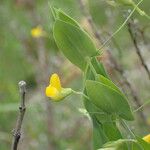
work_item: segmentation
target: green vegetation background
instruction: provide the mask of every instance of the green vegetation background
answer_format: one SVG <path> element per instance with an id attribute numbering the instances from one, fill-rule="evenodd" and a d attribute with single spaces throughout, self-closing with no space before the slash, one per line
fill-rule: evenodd
<path id="1" fill-rule="evenodd" d="M 91 35 L 94 39 L 86 19 L 83 15 L 80 6 L 79 0 L 52 0 L 48 1 L 44 0 L 1 0 L 0 11 L 0 150 L 6 150 L 10 148 L 12 137 L 12 129 L 14 128 L 18 111 L 19 102 L 18 83 L 21 79 L 27 81 L 27 110 L 24 121 L 21 140 L 19 145 L 20 149 L 41 150 L 43 149 L 48 150 L 52 149 L 57 150 L 91 150 L 92 128 L 91 124 L 88 118 L 79 112 L 78 108 L 83 108 L 81 97 L 72 96 L 59 103 L 51 103 L 44 95 L 44 89 L 49 81 L 49 75 L 56 71 L 60 75 L 65 87 L 71 87 L 80 90 L 82 86 L 82 76 L 79 70 L 68 61 L 64 59 L 63 55 L 59 52 L 54 42 L 52 32 L 53 19 L 50 10 L 49 4 L 61 9 L 70 15 L 80 23 Z M 120 48 L 120 51 L 116 48 L 113 42 L 110 43 L 111 49 L 114 56 L 124 68 L 126 72 L 126 75 L 136 89 L 142 103 L 149 99 L 150 84 L 147 75 L 142 67 L 133 47 L 127 28 L 126 27 L 120 31 L 114 39 Z M 97 28 L 103 31 L 103 35 L 108 39 L 108 35 L 104 32 L 113 33 L 124 20 L 123 14 L 129 7 L 119 7 L 115 8 L 111 6 L 104 0 L 87 0 L 87 8 L 90 12 Z M 39 40 L 31 37 L 30 30 L 38 25 L 41 25 L 48 35 L 48 37 L 44 37 Z M 148 130 L 142 122 L 135 121 L 134 123 L 130 123 L 132 128 L 141 136 L 147 134 Z M 145 38 L 147 47 L 142 51 L 145 60 L 150 66 L 150 53 L 148 49 L 148 46 L 150 38 L 150 28 L 148 28 L 145 33 Z M 114 80 L 116 84 L 120 85 L 121 77 L 115 72 L 111 68 L 107 63 L 107 55 L 103 60 L 110 75 Z M 148 26 L 150 22 L 145 18 L 140 16 L 136 12 L 133 16 L 137 19 L 141 27 Z M 139 6 L 143 9 L 150 15 L 150 0 L 146 0 Z M 45 63 L 46 67 L 44 69 L 41 67 L 42 63 L 42 52 L 43 50 L 47 60 Z M 147 107 L 143 110 L 149 123 L 150 121 L 149 111 Z M 130 102 L 134 107 L 134 104 L 129 91 L 126 88 L 126 92 L 130 100 Z"/>

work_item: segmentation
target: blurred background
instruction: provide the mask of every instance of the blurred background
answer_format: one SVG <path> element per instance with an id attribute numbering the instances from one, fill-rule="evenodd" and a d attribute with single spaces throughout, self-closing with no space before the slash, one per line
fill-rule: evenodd
<path id="1" fill-rule="evenodd" d="M 106 0 L 1 0 L 0 3 L 0 150 L 7 150 L 11 148 L 12 135 L 12 131 L 15 126 L 18 110 L 20 98 L 19 96 L 18 83 L 21 79 L 27 81 L 27 90 L 26 101 L 27 109 L 23 123 L 22 136 L 19 145 L 20 150 L 72 150 L 91 150 L 92 126 L 88 117 L 81 112 L 84 108 L 81 97 L 76 96 L 72 96 L 59 103 L 52 103 L 45 95 L 45 88 L 48 84 L 50 75 L 55 72 L 59 74 L 64 87 L 70 87 L 78 91 L 82 91 L 82 75 L 79 69 L 66 60 L 55 44 L 52 33 L 52 29 L 54 21 L 50 9 L 50 5 L 59 8 L 78 21 L 81 25 L 92 37 L 98 49 L 109 37 L 112 33 L 116 31 L 126 18 L 132 7 L 128 6 L 118 5 Z M 125 93 L 128 97 L 133 109 L 136 109 L 150 99 L 150 76 L 149 72 L 150 66 L 150 21 L 144 17 L 135 12 L 124 28 L 114 37 L 107 44 L 103 49 L 104 51 L 102 56 L 97 58 L 104 63 L 108 73 L 113 80 Z M 138 135 L 142 137 L 150 131 L 150 112 L 149 105 L 135 114 L 135 122 L 129 122 L 130 127 Z M 145 0 L 139 7 L 150 15 L 150 0 Z M 31 32 L 38 27 L 45 35 L 37 36 L 32 35 Z"/>

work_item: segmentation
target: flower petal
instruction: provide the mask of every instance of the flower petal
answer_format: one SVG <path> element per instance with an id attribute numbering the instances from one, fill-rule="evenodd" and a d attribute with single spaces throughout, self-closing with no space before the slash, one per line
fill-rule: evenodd
<path id="1" fill-rule="evenodd" d="M 143 140 L 149 143 L 150 143 L 150 134 L 146 135 L 144 138 L 143 136 Z"/>
<path id="2" fill-rule="evenodd" d="M 58 91 L 55 87 L 51 86 L 47 86 L 49 87 L 46 87 L 46 89 L 45 93 L 47 97 L 53 97 L 51 98 L 56 97 L 57 97 L 58 93 Z"/>
<path id="3" fill-rule="evenodd" d="M 61 89 L 61 85 L 59 77 L 57 74 L 53 74 L 50 79 L 50 84 L 53 88 L 54 86 L 59 92 Z"/>
<path id="4" fill-rule="evenodd" d="M 41 26 L 38 26 L 34 28 L 31 30 L 31 33 L 32 37 L 37 38 L 44 36 L 45 32 L 43 30 Z"/>

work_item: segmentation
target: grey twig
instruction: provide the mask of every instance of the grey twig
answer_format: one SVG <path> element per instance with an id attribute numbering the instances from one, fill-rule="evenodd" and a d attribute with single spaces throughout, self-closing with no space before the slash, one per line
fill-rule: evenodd
<path id="1" fill-rule="evenodd" d="M 22 123 L 24 116 L 26 108 L 25 105 L 25 100 L 26 86 L 26 82 L 24 81 L 20 81 L 18 85 L 19 85 L 19 87 L 21 98 L 19 109 L 19 113 L 18 118 L 16 124 L 16 126 L 13 132 L 13 136 L 14 136 L 12 143 L 11 150 L 17 150 L 18 145 L 21 135 L 21 129 Z"/>
<path id="2" fill-rule="evenodd" d="M 111 59 L 111 63 L 112 63 L 114 68 L 120 75 L 123 79 L 125 84 L 129 89 L 131 92 L 132 98 L 133 96 L 134 103 L 135 103 L 137 108 L 139 108 L 141 105 L 140 99 L 139 99 L 138 95 L 137 95 L 135 90 L 132 86 L 131 83 L 130 83 L 125 75 L 123 68 L 120 66 L 114 58 L 110 51 L 108 50 L 107 50 L 109 54 Z M 97 30 L 92 19 L 92 17 L 86 8 L 85 4 L 84 4 L 83 0 L 79 0 L 80 8 L 84 15 L 87 19 L 88 22 L 91 28 L 93 33 L 94 33 L 95 37 L 99 42 L 100 43 L 104 42 L 103 41 L 103 40 L 100 34 Z M 145 116 L 143 112 L 141 111 L 139 112 L 138 112 L 140 116 L 143 121 L 143 123 L 147 124 Z"/>
<path id="3" fill-rule="evenodd" d="M 137 35 L 135 30 L 134 32 L 132 27 L 134 26 L 134 25 L 132 21 L 130 20 L 128 23 L 128 30 L 130 34 L 132 42 L 133 42 L 136 52 L 140 60 L 142 65 L 147 73 L 147 74 L 150 80 L 150 72 L 146 63 L 145 62 L 140 50 L 140 49 L 137 42 L 136 35 Z"/>

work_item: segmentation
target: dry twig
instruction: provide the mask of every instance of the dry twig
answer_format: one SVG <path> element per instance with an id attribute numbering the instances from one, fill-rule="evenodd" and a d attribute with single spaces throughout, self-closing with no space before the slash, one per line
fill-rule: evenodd
<path id="1" fill-rule="evenodd" d="M 134 24 L 133 21 L 130 20 L 128 23 L 128 30 L 130 34 L 132 42 L 133 42 L 136 52 L 140 60 L 142 65 L 146 72 L 150 80 L 150 72 L 146 63 L 144 60 L 144 59 L 141 53 L 140 49 L 138 45 L 137 38 L 136 39 L 137 34 L 136 31 L 133 31 L 134 27 L 133 29 Z"/>
<path id="2" fill-rule="evenodd" d="M 26 83 L 25 81 L 21 81 L 19 82 L 19 86 L 21 98 L 21 100 L 19 109 L 19 113 L 15 129 L 14 128 L 13 135 L 14 137 L 12 143 L 11 150 L 17 150 L 18 145 L 21 135 L 21 129 L 24 116 L 26 110 L 25 103 L 25 99 L 26 87 Z"/>

